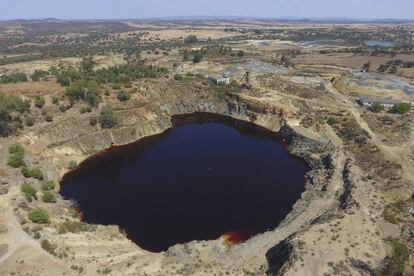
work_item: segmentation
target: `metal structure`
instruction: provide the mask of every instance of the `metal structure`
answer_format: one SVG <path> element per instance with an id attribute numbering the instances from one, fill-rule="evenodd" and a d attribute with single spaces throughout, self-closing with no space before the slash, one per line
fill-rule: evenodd
<path id="1" fill-rule="evenodd" d="M 241 84 L 243 88 L 250 89 L 252 87 L 250 83 L 250 72 L 246 71 L 246 72 L 241 79 L 240 78 L 239 84 Z M 244 83 L 242 83 L 243 81 L 244 79 Z"/>

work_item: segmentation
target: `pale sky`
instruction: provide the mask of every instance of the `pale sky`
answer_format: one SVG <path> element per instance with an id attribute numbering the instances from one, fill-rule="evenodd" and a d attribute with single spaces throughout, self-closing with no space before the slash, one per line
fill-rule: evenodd
<path id="1" fill-rule="evenodd" d="M 414 0 L 0 0 L 0 20 L 9 19 L 32 19 L 52 17 L 63 19 L 113 19 L 136 18 L 147 18 L 177 16 L 240 16 L 284 18 L 288 17 L 309 18 L 331 18 L 335 17 L 377 19 L 391 18 L 396 19 L 414 19 Z"/>

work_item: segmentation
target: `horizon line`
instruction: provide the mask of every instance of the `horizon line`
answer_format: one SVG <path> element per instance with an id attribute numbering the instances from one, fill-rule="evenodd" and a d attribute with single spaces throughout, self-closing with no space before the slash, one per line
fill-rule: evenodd
<path id="1" fill-rule="evenodd" d="M 179 15 L 175 16 L 146 17 L 118 18 L 64 18 L 50 17 L 28 18 L 0 19 L 0 22 L 11 21 L 44 21 L 48 20 L 71 21 L 121 21 L 136 20 L 136 21 L 143 20 L 180 20 L 214 19 L 232 20 L 239 19 L 268 20 L 295 21 L 334 22 L 339 21 L 346 22 L 367 23 L 376 22 L 380 23 L 401 22 L 405 22 L 410 23 L 414 22 L 414 18 L 410 19 L 406 18 L 379 18 L 369 17 L 365 18 L 351 17 L 308 17 L 304 16 L 268 17 L 253 16 L 233 15 L 220 16 L 198 15 Z"/>

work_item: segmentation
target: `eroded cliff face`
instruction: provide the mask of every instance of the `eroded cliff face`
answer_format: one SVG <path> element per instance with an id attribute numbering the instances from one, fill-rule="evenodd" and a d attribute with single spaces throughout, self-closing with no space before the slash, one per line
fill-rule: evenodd
<path id="1" fill-rule="evenodd" d="M 36 162 L 45 172 L 48 179 L 60 179 L 68 170 L 69 161 L 81 162 L 92 155 L 113 146 L 131 143 L 143 137 L 156 134 L 164 131 L 172 126 L 171 118 L 175 115 L 202 112 L 219 114 L 251 122 L 278 133 L 286 142 L 291 153 L 305 160 L 311 169 L 306 178 L 306 190 L 287 217 L 276 229 L 255 236 L 244 243 L 230 246 L 222 239 L 214 241 L 195 241 L 187 244 L 174 246 L 164 253 L 154 254 L 142 250 L 130 241 L 115 226 L 97 226 L 85 231 L 74 233 L 59 234 L 59 225 L 66 220 L 74 220 L 72 203 L 60 199 L 52 211 L 53 223 L 44 228 L 41 235 L 56 245 L 59 258 L 47 256 L 60 264 L 59 272 L 71 272 L 68 267 L 81 266 L 84 273 L 91 275 L 106 268 L 110 269 L 113 275 L 207 275 L 224 273 L 234 275 L 247 275 L 278 274 L 289 271 L 298 262 L 298 251 L 294 250 L 297 238 L 313 225 L 325 221 L 338 211 L 338 201 L 342 192 L 349 193 L 350 185 L 343 186 L 343 172 L 348 160 L 338 137 L 330 127 L 322 122 L 310 123 L 321 110 L 320 104 L 313 104 L 298 99 L 280 102 L 263 97 L 255 91 L 245 91 L 239 94 L 225 97 L 202 87 L 175 86 L 163 84 L 158 85 L 152 83 L 145 86 L 127 103 L 120 103 L 115 100 L 105 102 L 112 105 L 119 119 L 118 127 L 111 129 L 101 129 L 97 126 L 89 126 L 88 116 L 69 110 L 66 115 L 58 118 L 51 124 L 40 125 L 31 131 L 25 132 L 18 136 L 19 142 L 25 146 L 30 162 Z M 16 206 L 25 200 L 16 192 L 11 206 Z M 300 111 L 306 109 L 306 116 Z M 16 182 L 25 181 L 19 177 Z M 24 217 L 24 211 L 18 215 Z"/>

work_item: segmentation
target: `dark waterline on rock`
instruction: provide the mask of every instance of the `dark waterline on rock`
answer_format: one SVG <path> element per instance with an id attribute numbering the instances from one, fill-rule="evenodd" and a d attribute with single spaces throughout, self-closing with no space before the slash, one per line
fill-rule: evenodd
<path id="1" fill-rule="evenodd" d="M 60 193 L 64 198 L 76 201 L 85 222 L 106 225 L 119 225 L 138 246 L 152 252 L 161 252 L 173 245 L 198 240 L 207 240 L 216 239 L 224 235 L 229 242 L 238 242 L 245 241 L 253 235 L 273 229 L 285 218 L 304 190 L 304 177 L 308 169 L 304 162 L 289 154 L 282 143 L 275 134 L 252 124 L 213 114 L 181 115 L 173 119 L 174 127 L 159 135 L 144 138 L 126 146 L 114 147 L 88 159 L 75 170 L 65 175 L 61 183 Z"/>

